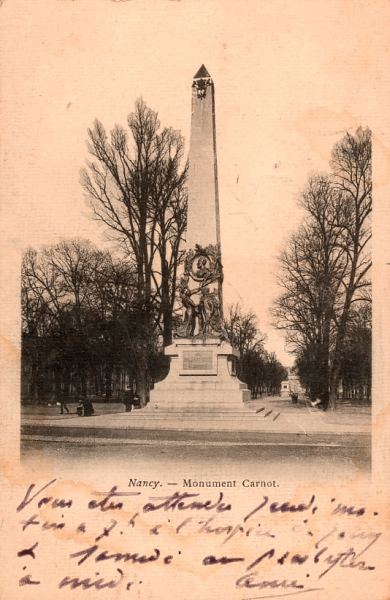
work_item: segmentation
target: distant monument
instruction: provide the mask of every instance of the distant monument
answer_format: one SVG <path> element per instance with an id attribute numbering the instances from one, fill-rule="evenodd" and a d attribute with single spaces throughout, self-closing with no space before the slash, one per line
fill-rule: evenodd
<path id="1" fill-rule="evenodd" d="M 223 324 L 223 308 L 222 291 L 223 273 L 221 257 L 216 141 L 214 84 L 206 68 L 203 64 L 194 77 L 192 85 L 192 109 L 190 150 L 189 155 L 188 210 L 184 272 L 177 286 L 183 311 L 183 324 L 174 334 L 174 342 L 164 350 L 170 358 L 170 371 L 165 380 L 157 384 L 151 392 L 150 409 L 187 413 L 199 411 L 217 413 L 243 411 L 243 400 L 250 400 L 250 393 L 245 384 L 239 381 L 235 375 L 235 360 L 239 354 L 229 343 Z"/>

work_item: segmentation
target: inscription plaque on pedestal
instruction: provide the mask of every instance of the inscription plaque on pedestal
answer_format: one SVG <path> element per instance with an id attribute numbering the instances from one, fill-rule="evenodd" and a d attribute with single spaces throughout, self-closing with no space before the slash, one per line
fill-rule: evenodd
<path id="1" fill-rule="evenodd" d="M 212 349 L 204 349 L 200 350 L 196 349 L 183 349 L 182 353 L 181 372 L 183 374 L 199 374 L 203 373 L 208 374 L 214 374 L 216 371 L 214 353 Z"/>
<path id="2" fill-rule="evenodd" d="M 183 353 L 183 370 L 209 370 L 213 368 L 213 354 L 212 350 L 203 351 L 189 350 L 185 350 Z"/>

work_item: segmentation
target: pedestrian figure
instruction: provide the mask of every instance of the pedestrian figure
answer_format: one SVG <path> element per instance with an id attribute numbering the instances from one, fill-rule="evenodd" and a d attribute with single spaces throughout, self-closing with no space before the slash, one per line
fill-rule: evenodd
<path id="1" fill-rule="evenodd" d="M 91 401 L 89 399 L 85 399 L 81 402 L 83 402 L 84 410 L 83 416 L 92 416 L 94 413 L 95 412 Z"/>
<path id="2" fill-rule="evenodd" d="M 60 404 L 60 414 L 64 414 L 64 408 L 68 414 L 70 412 L 67 406 L 65 399 L 61 399 Z"/>

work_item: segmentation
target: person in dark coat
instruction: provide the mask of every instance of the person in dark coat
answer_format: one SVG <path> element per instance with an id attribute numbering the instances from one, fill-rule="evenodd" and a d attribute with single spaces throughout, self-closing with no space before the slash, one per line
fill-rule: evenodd
<path id="1" fill-rule="evenodd" d="M 61 399 L 60 404 L 60 414 L 64 414 L 64 410 L 68 413 L 70 412 L 67 406 L 65 399 Z"/>

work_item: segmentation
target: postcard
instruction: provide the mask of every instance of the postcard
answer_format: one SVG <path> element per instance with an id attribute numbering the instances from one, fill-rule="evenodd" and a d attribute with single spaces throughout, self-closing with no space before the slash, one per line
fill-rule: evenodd
<path id="1" fill-rule="evenodd" d="M 268 598 L 386 600 L 390 594 L 387 558 L 389 549 L 388 506 L 390 313 L 389 192 L 390 183 L 389 50 L 390 5 L 382 0 L 213 1 L 61 0 L 3 0 L 0 4 L 2 223 L 1 260 L 1 535 L 1 597 L 28 600 L 51 598 L 258 600 Z"/>

